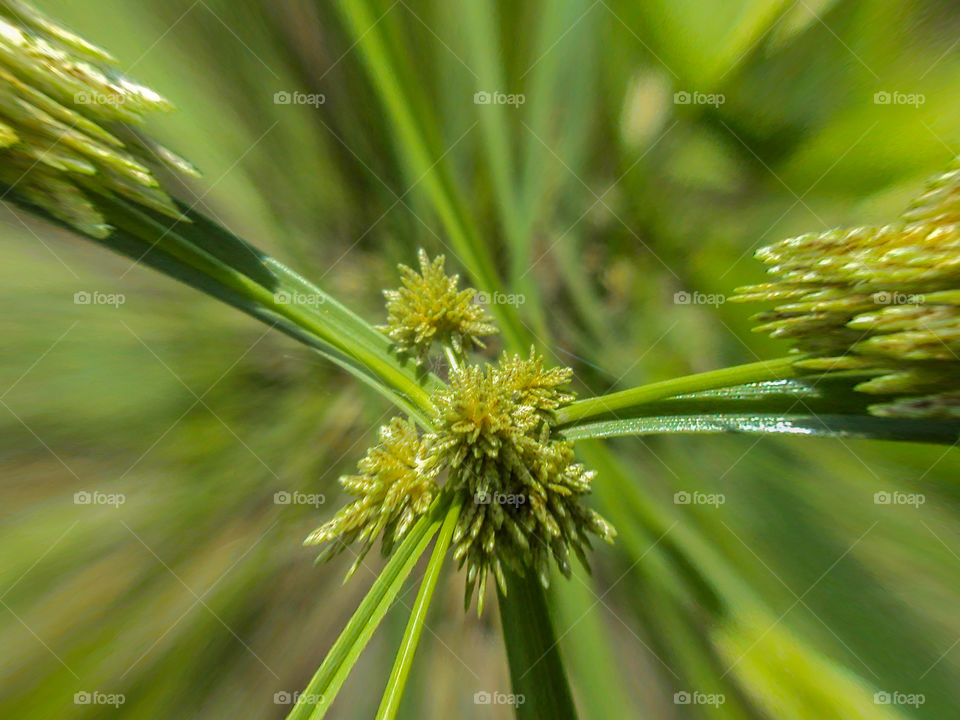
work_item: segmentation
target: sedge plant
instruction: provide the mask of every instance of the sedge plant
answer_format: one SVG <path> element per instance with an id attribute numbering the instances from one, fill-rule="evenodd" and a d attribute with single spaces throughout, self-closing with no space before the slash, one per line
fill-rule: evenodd
<path id="1" fill-rule="evenodd" d="M 570 389 L 573 369 L 548 364 L 507 307 L 486 308 L 475 290 L 447 270 L 445 257 L 419 252 L 419 269 L 400 266 L 400 288 L 387 291 L 384 324 L 371 324 L 302 275 L 181 202 L 158 179 L 161 167 L 192 175 L 194 167 L 149 138 L 140 127 L 146 111 L 170 109 L 164 98 L 120 74 L 111 57 L 17 0 L 0 0 L 0 179 L 5 200 L 211 295 L 305 344 L 391 401 L 398 413 L 379 428 L 376 442 L 340 482 L 350 499 L 305 540 L 322 548 L 319 561 L 349 554 L 351 577 L 378 541 L 386 564 L 290 712 L 292 720 L 324 718 L 353 666 L 423 555 L 429 559 L 389 677 L 385 678 L 378 718 L 395 718 L 442 571 L 449 560 L 465 571 L 465 601 L 482 613 L 488 585 L 495 587 L 514 691 L 526 699 L 516 707 L 518 717 L 577 717 L 546 599 L 554 569 L 569 577 L 576 562 L 587 568 L 595 541 L 617 542 L 615 525 L 590 504 L 604 471 L 577 454 L 577 443 L 627 435 L 726 433 L 872 438 L 954 444 L 960 437 L 960 347 L 960 169 L 936 178 L 904 215 L 885 226 L 837 230 L 790 239 L 758 251 L 775 280 L 740 289 L 737 300 L 771 305 L 757 316 L 757 330 L 793 341 L 793 351 L 782 358 L 704 372 L 578 400 Z M 474 283 L 486 291 L 498 287 L 498 267 L 466 226 L 439 181 L 431 187 L 452 242 Z M 408 135 L 412 163 L 422 162 L 421 139 L 402 106 L 394 108 L 401 132 Z M 345 22 L 362 28 L 369 24 L 365 5 L 344 0 Z M 506 347 L 496 358 L 484 353 L 490 337 L 501 332 Z M 733 629 L 721 641 L 733 649 L 745 644 Z M 391 77 L 379 75 L 382 91 L 389 96 Z M 379 50 L 373 36 L 365 50 L 375 59 Z M 794 647 L 788 637 L 773 650 Z M 315 302 L 290 302 L 305 295 Z"/>

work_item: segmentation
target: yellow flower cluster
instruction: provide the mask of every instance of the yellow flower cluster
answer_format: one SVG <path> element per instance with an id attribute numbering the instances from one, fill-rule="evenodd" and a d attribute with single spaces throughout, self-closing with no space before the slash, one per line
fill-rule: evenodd
<path id="1" fill-rule="evenodd" d="M 555 411 L 574 397 L 563 389 L 573 376 L 570 368 L 547 368 L 532 348 L 528 358 L 504 353 L 496 365 L 461 365 L 464 349 L 479 342 L 476 336 L 496 331 L 472 300 L 474 290 L 457 291 L 457 279 L 444 274 L 442 257 L 431 261 L 420 251 L 421 275 L 401 266 L 405 288 L 387 293 L 390 335 L 400 345 L 424 358 L 435 342 L 445 343 L 454 356 L 447 384 L 433 395 L 432 431 L 419 438 L 414 424 L 396 418 L 381 431 L 380 442 L 360 463 L 361 474 L 340 479 L 349 493 L 361 496 L 308 538 L 308 545 L 335 541 L 320 557 L 330 558 L 355 540 L 365 544 L 351 573 L 377 536 L 382 533 L 384 554 L 388 553 L 439 492 L 439 482 L 446 473 L 444 489 L 460 503 L 461 511 L 452 540 L 455 560 L 467 568 L 466 601 L 478 590 L 478 611 L 482 611 L 487 578 L 492 572 L 502 592 L 506 592 L 504 564 L 519 573 L 533 572 L 547 585 L 551 557 L 563 573 L 569 576 L 571 550 L 585 565 L 590 533 L 611 543 L 616 532 L 603 518 L 583 504 L 595 475 L 575 460 L 572 443 L 554 435 Z"/>
<path id="2" fill-rule="evenodd" d="M 855 386 L 859 391 L 887 396 L 869 408 L 877 416 L 960 418 L 960 166 L 933 180 L 922 196 L 897 222 L 884 226 L 841 229 L 789 239 L 758 251 L 757 256 L 779 280 L 739 289 L 737 301 L 777 301 L 775 310 L 759 314 L 757 330 L 792 340 L 803 357 L 796 365 L 814 372 L 855 371 L 869 377 Z"/>
<path id="3" fill-rule="evenodd" d="M 20 0 L 0 0 L 0 184 L 53 216 L 94 237 L 106 237 L 111 230 L 97 206 L 97 196 L 122 196 L 175 219 L 181 215 L 152 173 L 151 165 L 163 164 L 189 174 L 197 174 L 191 165 L 148 138 L 136 128 L 146 111 L 171 109 L 164 97 L 120 74 L 112 56 L 60 27 Z"/>
<path id="4" fill-rule="evenodd" d="M 442 255 L 431 261 L 421 249 L 419 255 L 420 273 L 406 266 L 400 265 L 402 284 L 400 289 L 386 291 L 388 318 L 387 325 L 382 328 L 402 352 L 410 353 L 423 360 L 434 342 L 449 345 L 459 355 L 475 346 L 484 347 L 480 337 L 495 334 L 497 330 L 485 309 L 475 302 L 476 291 L 470 288 L 458 291 L 458 276 L 447 276 L 444 269 L 445 261 Z"/>
<path id="5" fill-rule="evenodd" d="M 502 592 L 506 592 L 503 563 L 522 574 L 532 570 L 546 587 L 551 556 L 565 576 L 570 574 L 569 556 L 572 549 L 585 565 L 590 533 L 611 542 L 616 532 L 601 516 L 581 503 L 596 474 L 575 461 L 572 443 L 552 436 L 555 410 L 573 398 L 559 387 L 568 383 L 573 372 L 568 368 L 543 369 L 543 359 L 531 350 L 529 360 L 517 355 L 503 355 L 497 365 L 472 366 L 451 372 L 449 387 L 435 396 L 435 431 L 424 438 L 424 471 L 432 475 L 446 468 L 452 487 L 463 496 L 463 507 L 453 538 L 455 560 L 467 568 L 466 602 L 479 584 L 478 608 L 481 612 L 487 575 L 492 572 Z"/>
<path id="6" fill-rule="evenodd" d="M 362 547 L 348 573 L 348 578 L 356 571 L 378 535 L 383 534 L 382 547 L 384 556 L 389 554 L 397 540 L 403 536 L 417 518 L 426 513 L 437 489 L 433 478 L 418 472 L 418 458 L 421 446 L 416 427 L 411 422 L 394 417 L 388 424 L 380 428 L 378 444 L 369 449 L 366 455 L 359 463 L 360 474 L 342 477 L 339 482 L 349 494 L 359 496 L 355 502 L 343 508 L 328 522 L 313 532 L 304 543 L 308 545 L 336 541 L 322 552 L 317 561 L 323 561 L 337 555 L 353 542 L 362 542 Z"/>

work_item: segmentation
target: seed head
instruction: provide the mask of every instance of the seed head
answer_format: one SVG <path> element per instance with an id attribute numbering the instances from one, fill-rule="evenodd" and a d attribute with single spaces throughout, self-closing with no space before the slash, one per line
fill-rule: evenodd
<path id="1" fill-rule="evenodd" d="M 897 222 L 884 226 L 841 229 L 789 239 L 760 250 L 757 255 L 778 281 L 739 289 L 738 301 L 779 302 L 775 309 L 755 316 L 760 323 L 756 330 L 793 340 L 796 350 L 807 355 L 795 364 L 802 369 L 820 372 L 855 370 L 874 376 L 856 386 L 859 391 L 896 397 L 869 407 L 874 414 L 886 416 L 960 418 L 960 194 L 960 166 L 933 180 L 921 197 Z"/>
<path id="2" fill-rule="evenodd" d="M 572 443 L 554 435 L 555 411 L 575 397 L 564 389 L 573 375 L 570 367 L 546 368 L 532 347 L 528 358 L 504 353 L 496 365 L 464 365 L 464 348 L 480 343 L 478 336 L 496 332 L 482 308 L 472 303 L 475 290 L 457 291 L 457 277 L 445 276 L 442 256 L 432 261 L 420 250 L 420 274 L 402 266 L 403 288 L 386 292 L 389 315 L 388 334 L 404 351 L 415 351 L 422 360 L 435 340 L 457 356 L 452 359 L 448 383 L 432 395 L 431 431 L 419 439 L 414 424 L 395 419 L 381 431 L 380 442 L 360 463 L 361 474 L 340 479 L 345 489 L 361 497 L 308 537 L 306 545 L 335 541 L 317 560 L 328 559 L 356 540 L 365 543 L 351 574 L 380 532 L 385 555 L 416 519 L 425 514 L 441 483 L 462 509 L 452 538 L 454 559 L 467 568 L 466 605 L 478 586 L 478 612 L 482 612 L 487 577 L 492 572 L 502 592 L 507 593 L 504 564 L 521 574 L 534 571 L 544 586 L 548 585 L 551 556 L 563 574 L 570 575 L 570 551 L 574 552 L 586 567 L 591 533 L 611 543 L 616 531 L 598 514 L 583 504 L 595 475 L 575 460 Z"/>
<path id="3" fill-rule="evenodd" d="M 436 431 L 424 439 L 423 470 L 433 475 L 447 468 L 451 485 L 463 498 L 463 509 L 453 536 L 454 558 L 467 569 L 466 603 L 479 583 L 477 611 L 481 611 L 487 576 L 492 572 L 502 591 L 506 592 L 503 563 L 522 574 L 533 571 L 546 587 L 549 580 L 549 560 L 552 556 L 561 571 L 569 577 L 571 548 L 586 566 L 585 549 L 591 548 L 587 533 L 594 533 L 610 543 L 616 532 L 602 517 L 582 504 L 595 474 L 576 462 L 571 443 L 551 435 L 555 410 L 573 397 L 559 388 L 572 377 L 570 368 L 543 369 L 543 359 L 531 351 L 529 359 L 505 354 L 497 365 L 472 366 L 452 371 L 448 388 L 434 397 Z"/>
<path id="4" fill-rule="evenodd" d="M 197 171 L 189 164 L 136 130 L 145 112 L 172 109 L 167 99 L 122 75 L 111 55 L 60 27 L 20 0 L 0 0 L 0 183 L 13 187 L 27 200 L 84 233 L 103 238 L 111 231 L 97 205 L 99 196 L 120 195 L 166 215 L 180 219 L 180 213 L 153 175 L 149 167 L 160 163 L 193 175 Z"/>
<path id="5" fill-rule="evenodd" d="M 338 554 L 354 541 L 364 544 L 347 576 L 352 576 L 378 535 L 383 534 L 381 545 L 384 556 L 388 555 L 396 542 L 404 536 L 415 520 L 426 512 L 437 490 L 433 478 L 418 471 L 418 457 L 421 447 L 416 427 L 412 422 L 396 417 L 379 429 L 379 443 L 368 450 L 366 456 L 357 464 L 361 474 L 341 477 L 339 482 L 347 492 L 358 497 L 353 503 L 343 508 L 328 522 L 313 532 L 303 544 L 312 545 L 336 540 L 318 556 L 318 562 L 326 560 Z"/>
<path id="6" fill-rule="evenodd" d="M 449 344 L 459 355 L 475 346 L 484 347 L 480 337 L 496 334 L 497 330 L 485 309 L 475 302 L 476 289 L 458 290 L 458 275 L 446 276 L 444 268 L 444 256 L 439 256 L 431 261 L 422 249 L 418 253 L 420 273 L 404 265 L 399 266 L 402 277 L 402 288 L 383 292 L 387 299 L 388 321 L 384 329 L 401 351 L 413 354 L 421 361 L 425 358 L 434 342 Z"/>

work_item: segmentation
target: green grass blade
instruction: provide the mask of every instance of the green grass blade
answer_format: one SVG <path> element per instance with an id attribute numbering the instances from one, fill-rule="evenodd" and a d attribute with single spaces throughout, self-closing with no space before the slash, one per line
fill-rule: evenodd
<path id="1" fill-rule="evenodd" d="M 399 545 L 329 652 L 288 716 L 288 720 L 318 720 L 324 717 L 343 683 L 404 584 L 407 577 L 444 521 L 449 500 L 448 496 L 442 496 L 436 500 L 430 513 L 418 521 Z"/>
<path id="2" fill-rule="evenodd" d="M 559 645 L 550 617 L 543 588 L 534 576 L 523 577 L 507 570 L 507 595 L 498 592 L 502 630 L 508 657 L 513 694 L 524 699 L 515 705 L 516 715 L 520 720 L 539 720 L 543 718 L 554 720 L 574 720 L 577 715 L 560 652 Z"/>
<path id="3" fill-rule="evenodd" d="M 933 421 L 929 419 L 910 419 L 886 418 L 868 415 L 818 414 L 797 412 L 792 414 L 723 414 L 660 416 L 597 422 L 578 426 L 566 432 L 565 436 L 572 440 L 640 435 L 671 434 L 718 434 L 725 433 L 870 439 L 954 445 L 960 437 L 960 421 Z"/>
<path id="4" fill-rule="evenodd" d="M 391 343 L 386 337 L 321 289 L 202 215 L 181 205 L 181 210 L 188 219 L 174 224 L 150 211 L 120 199 L 103 197 L 98 201 L 110 223 L 118 229 L 105 239 L 89 238 L 93 241 L 217 298 L 261 320 L 312 347 L 346 357 L 351 363 L 341 365 L 355 375 L 362 372 L 366 381 L 407 412 L 415 408 L 419 419 L 429 404 L 429 392 L 439 381 L 416 367 L 412 361 L 399 359 L 391 350 Z M 30 204 L 19 200 L 13 191 L 11 198 L 33 211 L 48 216 Z M 312 302 L 306 304 L 290 301 L 300 295 L 309 296 Z"/>
<path id="5" fill-rule="evenodd" d="M 798 358 L 794 357 L 747 364 L 649 384 L 618 392 L 577 401 L 559 410 L 557 414 L 558 424 L 563 425 L 592 418 L 658 400 L 713 389 L 740 385 L 751 382 L 760 382 L 794 377 L 793 364 Z"/>
<path id="6" fill-rule="evenodd" d="M 377 716 L 378 720 L 392 719 L 396 717 L 429 608 L 452 537 L 463 500 L 453 502 L 448 509 L 438 536 L 402 640 L 393 668 L 383 695 Z"/>

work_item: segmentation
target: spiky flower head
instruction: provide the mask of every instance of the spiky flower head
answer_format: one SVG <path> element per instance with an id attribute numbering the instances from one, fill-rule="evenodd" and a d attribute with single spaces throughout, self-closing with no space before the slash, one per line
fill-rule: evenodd
<path id="1" fill-rule="evenodd" d="M 452 538 L 454 558 L 467 567 L 466 604 L 478 590 L 478 613 L 482 611 L 487 578 L 492 573 L 503 593 L 507 592 L 504 565 L 520 574 L 535 573 L 544 586 L 548 585 L 551 560 L 569 577 L 571 550 L 587 566 L 586 550 L 590 548 L 590 533 L 611 543 L 616 532 L 601 516 L 583 504 L 595 474 L 576 461 L 572 444 L 554 433 L 555 411 L 575 397 L 566 388 L 573 370 L 563 367 L 547 369 L 532 347 L 528 358 L 504 353 L 496 365 L 468 365 L 463 350 L 479 336 L 496 331 L 480 307 L 472 303 L 474 290 L 457 291 L 457 278 L 445 276 L 442 256 L 432 261 L 420 250 L 421 274 L 402 266 L 404 288 L 386 293 L 390 315 L 389 335 L 402 347 L 424 357 L 435 340 L 444 344 L 451 362 L 448 380 L 431 398 L 430 432 L 419 438 L 414 424 L 395 419 L 381 431 L 380 441 L 360 463 L 361 474 L 340 479 L 345 489 L 361 497 L 308 537 L 306 545 L 333 541 L 318 560 L 330 558 L 355 540 L 365 543 L 351 573 L 380 533 L 386 554 L 441 493 L 461 508 Z"/>
<path id="2" fill-rule="evenodd" d="M 503 355 L 497 365 L 463 367 L 451 373 L 449 387 L 435 395 L 434 432 L 424 438 L 423 471 L 434 475 L 445 469 L 449 472 L 448 482 L 463 498 L 463 507 L 453 538 L 455 560 L 467 567 L 466 602 L 479 584 L 478 608 L 481 612 L 487 576 L 492 572 L 502 591 L 506 592 L 503 564 L 522 574 L 533 572 L 547 586 L 551 556 L 565 576 L 570 574 L 569 558 L 571 549 L 586 564 L 585 550 L 590 548 L 589 532 L 611 542 L 616 532 L 602 517 L 582 504 L 583 497 L 589 493 L 594 474 L 575 461 L 572 444 L 552 435 L 555 410 L 572 399 L 572 395 L 562 390 L 573 372 L 568 368 L 543 369 L 543 359 L 531 350 L 529 360 L 517 355 Z"/>
<path id="3" fill-rule="evenodd" d="M 120 195 L 173 218 L 182 217 L 173 202 L 161 188 L 150 168 L 161 163 L 188 174 L 196 174 L 195 168 L 138 131 L 144 112 L 171 109 L 169 102 L 149 88 L 133 82 L 118 71 L 116 62 L 109 54 L 60 27 L 20 0 L 0 0 L 0 183 L 16 190 L 24 199 L 84 233 L 105 238 L 111 231 L 97 205 L 99 196 Z"/>
<path id="4" fill-rule="evenodd" d="M 424 359 L 435 342 L 449 344 L 458 355 L 475 346 L 484 347 L 481 337 L 495 334 L 497 330 L 484 307 L 474 301 L 478 292 L 472 288 L 458 290 L 458 275 L 446 276 L 444 255 L 439 256 L 431 261 L 422 249 L 418 253 L 420 273 L 404 265 L 399 266 L 402 278 L 402 288 L 383 292 L 387 299 L 388 322 L 384 329 L 401 351 L 415 355 L 420 360 Z"/>
<path id="5" fill-rule="evenodd" d="M 328 522 L 313 532 L 305 542 L 306 546 L 333 541 L 319 556 L 318 561 L 326 560 L 340 553 L 352 542 L 361 542 L 362 547 L 347 575 L 348 579 L 354 573 L 373 544 L 377 536 L 382 534 L 382 550 L 384 555 L 389 554 L 396 542 L 404 536 L 415 520 L 426 512 L 437 490 L 435 479 L 418 471 L 418 457 L 421 445 L 416 427 L 412 422 L 396 417 L 379 429 L 379 443 L 368 450 L 366 455 L 358 464 L 359 474 L 341 477 L 339 482 L 349 494 L 358 496 L 357 500 L 342 509 Z"/>
<path id="6" fill-rule="evenodd" d="M 756 316 L 760 323 L 756 330 L 791 339 L 804 358 L 796 363 L 799 368 L 817 372 L 859 371 L 872 377 L 856 386 L 858 391 L 893 396 L 870 407 L 872 413 L 885 416 L 960 418 L 960 187 L 960 166 L 933 180 L 921 197 L 897 222 L 884 226 L 841 229 L 789 239 L 760 250 L 757 256 L 779 280 L 739 289 L 738 301 L 776 301 L 776 309 Z"/>

